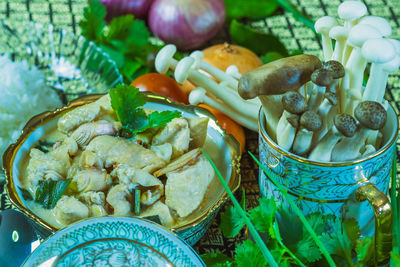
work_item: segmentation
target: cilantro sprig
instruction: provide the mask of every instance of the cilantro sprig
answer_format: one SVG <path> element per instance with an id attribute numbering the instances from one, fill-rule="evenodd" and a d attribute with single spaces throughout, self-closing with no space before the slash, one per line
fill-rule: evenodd
<path id="1" fill-rule="evenodd" d="M 84 10 L 83 18 L 79 23 L 83 36 L 94 42 L 115 61 L 126 83 L 128 83 L 138 76 L 151 71 L 154 65 L 148 59 L 159 50 L 160 46 L 151 41 L 156 39 L 151 36 L 149 31 L 144 21 L 136 19 L 131 14 L 113 18 L 108 26 L 106 20 L 106 10 L 99 0 L 91 0 L 88 5 Z M 157 42 L 162 43 L 158 39 Z"/>
<path id="2" fill-rule="evenodd" d="M 144 94 L 140 92 L 138 88 L 132 86 L 122 85 L 118 85 L 110 90 L 111 105 L 117 115 L 118 119 L 122 124 L 122 128 L 134 135 L 145 131 L 150 128 L 158 127 L 162 127 L 173 119 L 181 116 L 180 111 L 161 111 L 163 112 L 154 111 L 147 115 L 142 107 L 146 102 L 146 98 Z"/>

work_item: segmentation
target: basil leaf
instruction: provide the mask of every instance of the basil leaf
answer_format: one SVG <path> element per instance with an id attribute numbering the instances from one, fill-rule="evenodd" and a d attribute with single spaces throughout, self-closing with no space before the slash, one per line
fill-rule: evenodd
<path id="1" fill-rule="evenodd" d="M 253 19 L 262 18 L 269 16 L 275 12 L 279 5 L 275 0 L 225 0 L 226 12 L 226 16 L 227 20 L 237 19 L 244 18 L 249 18 Z"/>
<path id="2" fill-rule="evenodd" d="M 35 202 L 39 203 L 40 204 L 46 209 L 50 209 L 54 208 L 68 186 L 71 183 L 72 179 L 68 179 L 64 180 L 57 181 L 47 180 L 43 180 L 39 181 L 38 187 L 35 194 Z"/>

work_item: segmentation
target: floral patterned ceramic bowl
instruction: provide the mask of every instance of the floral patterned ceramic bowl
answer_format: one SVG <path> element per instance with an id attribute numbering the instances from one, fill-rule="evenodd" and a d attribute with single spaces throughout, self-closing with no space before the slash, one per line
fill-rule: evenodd
<path id="1" fill-rule="evenodd" d="M 92 102 L 98 99 L 102 95 L 87 95 L 73 101 L 70 105 L 61 109 L 51 112 L 46 112 L 33 117 L 27 124 L 17 142 L 9 147 L 3 156 L 3 167 L 5 171 L 7 182 L 7 190 L 9 198 L 14 205 L 36 222 L 44 237 L 60 229 L 46 221 L 44 217 L 34 213 L 28 202 L 23 196 L 23 192 L 19 189 L 22 185 L 20 178 L 22 174 L 24 163 L 28 157 L 30 149 L 36 145 L 40 139 L 57 127 L 58 117 L 70 110 L 78 106 Z M 238 189 L 240 183 L 239 166 L 240 155 L 238 142 L 217 125 L 215 118 L 205 109 L 196 106 L 174 103 L 163 97 L 151 94 L 147 94 L 147 102 L 143 108 L 160 111 L 169 110 L 177 110 L 181 112 L 184 117 L 191 118 L 199 116 L 207 116 L 211 118 L 208 123 L 207 130 L 206 144 L 203 148 L 206 153 L 210 156 L 233 192 Z M 209 185 L 201 205 L 196 210 L 186 217 L 184 221 L 178 225 L 174 226 L 171 230 L 191 245 L 195 244 L 204 234 L 219 210 L 221 206 L 228 197 L 217 177 Z"/>
<path id="2" fill-rule="evenodd" d="M 26 260 L 23 266 L 172 266 L 206 266 L 201 259 L 192 248 L 174 234 L 166 229 L 156 224 L 149 221 L 137 218 L 107 217 L 103 217 L 81 221 L 62 230 L 53 235 L 39 246 Z"/>

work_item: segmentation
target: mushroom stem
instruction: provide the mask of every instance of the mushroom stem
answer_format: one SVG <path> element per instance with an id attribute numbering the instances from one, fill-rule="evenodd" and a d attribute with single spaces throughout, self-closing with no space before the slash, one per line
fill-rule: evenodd
<path id="1" fill-rule="evenodd" d="M 360 157 L 361 155 L 360 151 L 362 147 L 365 143 L 366 137 L 370 134 L 371 130 L 366 128 L 361 128 L 354 136 L 350 137 L 343 138 L 340 143 L 338 143 L 333 147 L 331 159 L 335 162 L 342 161 L 348 161 L 356 159 Z"/>
<path id="2" fill-rule="evenodd" d="M 279 119 L 282 116 L 283 112 L 283 108 L 281 103 L 282 101 L 282 95 L 260 95 L 258 97 L 261 102 L 266 121 L 266 128 L 268 132 L 268 133 L 273 140 L 276 140 L 276 131 Z"/>
<path id="3" fill-rule="evenodd" d="M 332 56 L 332 60 L 334 60 L 338 61 L 343 64 L 342 59 L 343 61 L 343 53 L 347 38 L 348 34 L 349 33 L 347 28 L 342 26 L 335 26 L 330 30 L 329 35 L 330 37 L 336 41 L 335 43 L 335 47 Z"/>
<path id="4" fill-rule="evenodd" d="M 255 104 L 251 102 L 248 102 L 240 97 L 236 92 L 231 92 L 233 91 L 222 87 L 214 81 L 203 74 L 195 70 L 191 69 L 189 71 L 189 78 L 190 82 L 205 89 L 219 99 L 223 99 L 226 104 L 232 109 L 236 111 L 240 114 L 245 114 L 249 117 L 258 120 L 258 114 L 260 106 Z"/>
<path id="5" fill-rule="evenodd" d="M 301 129 L 297 131 L 295 139 L 293 145 L 293 152 L 298 155 L 304 155 L 308 150 L 311 146 L 314 133 L 314 132 L 308 130 L 304 128 L 301 128 Z"/>
<path id="6" fill-rule="evenodd" d="M 330 60 L 332 56 L 333 51 L 332 46 L 332 41 L 329 35 L 329 31 L 335 26 L 338 24 L 337 20 L 334 18 L 330 16 L 326 16 L 319 18 L 315 23 L 314 27 L 316 32 L 321 34 L 323 52 L 325 61 Z"/>
<path id="7" fill-rule="evenodd" d="M 294 139 L 296 134 L 296 128 L 291 125 L 291 123 L 289 123 L 288 119 L 292 114 L 285 110 L 282 115 L 278 123 L 276 131 L 277 135 L 277 144 L 282 148 L 288 151 L 289 151 L 293 144 Z"/>
<path id="8" fill-rule="evenodd" d="M 320 161 L 327 162 L 331 161 L 331 156 L 332 150 L 334 146 L 343 136 L 340 135 L 335 126 L 334 128 L 334 125 L 315 147 L 310 154 L 309 157 L 310 160 Z"/>
<path id="9" fill-rule="evenodd" d="M 198 87 L 192 91 L 189 95 L 189 103 L 195 105 L 200 104 L 198 103 L 203 103 L 212 107 L 224 113 L 240 124 L 249 129 L 254 131 L 258 131 L 258 120 L 256 119 L 244 116 L 242 113 L 239 113 L 223 103 L 219 101 L 215 100 L 211 98 L 206 95 L 206 90 L 202 88 Z"/>

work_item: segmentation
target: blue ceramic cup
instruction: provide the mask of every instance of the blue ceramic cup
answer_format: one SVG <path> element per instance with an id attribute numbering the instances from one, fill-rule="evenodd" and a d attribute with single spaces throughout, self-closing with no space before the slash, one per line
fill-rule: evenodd
<path id="1" fill-rule="evenodd" d="M 264 112 L 260 110 L 259 123 L 259 148 L 260 162 L 268 169 L 276 175 L 278 183 L 287 190 L 289 195 L 295 202 L 305 215 L 314 212 L 320 212 L 324 214 L 333 214 L 339 217 L 349 213 L 358 220 L 362 234 L 373 235 L 375 226 L 375 237 L 383 250 L 382 246 L 391 246 L 392 217 L 389 201 L 386 196 L 389 187 L 391 170 L 399 127 L 398 116 L 390 105 L 387 111 L 387 121 L 383 129 L 383 146 L 374 155 L 348 162 L 323 162 L 313 161 L 289 152 L 279 147 L 269 136 L 267 132 Z M 285 205 L 289 208 L 288 202 L 278 189 L 260 168 L 259 181 L 261 195 L 271 197 L 278 201 L 281 205 Z M 378 255 L 381 261 L 388 255 Z"/>

